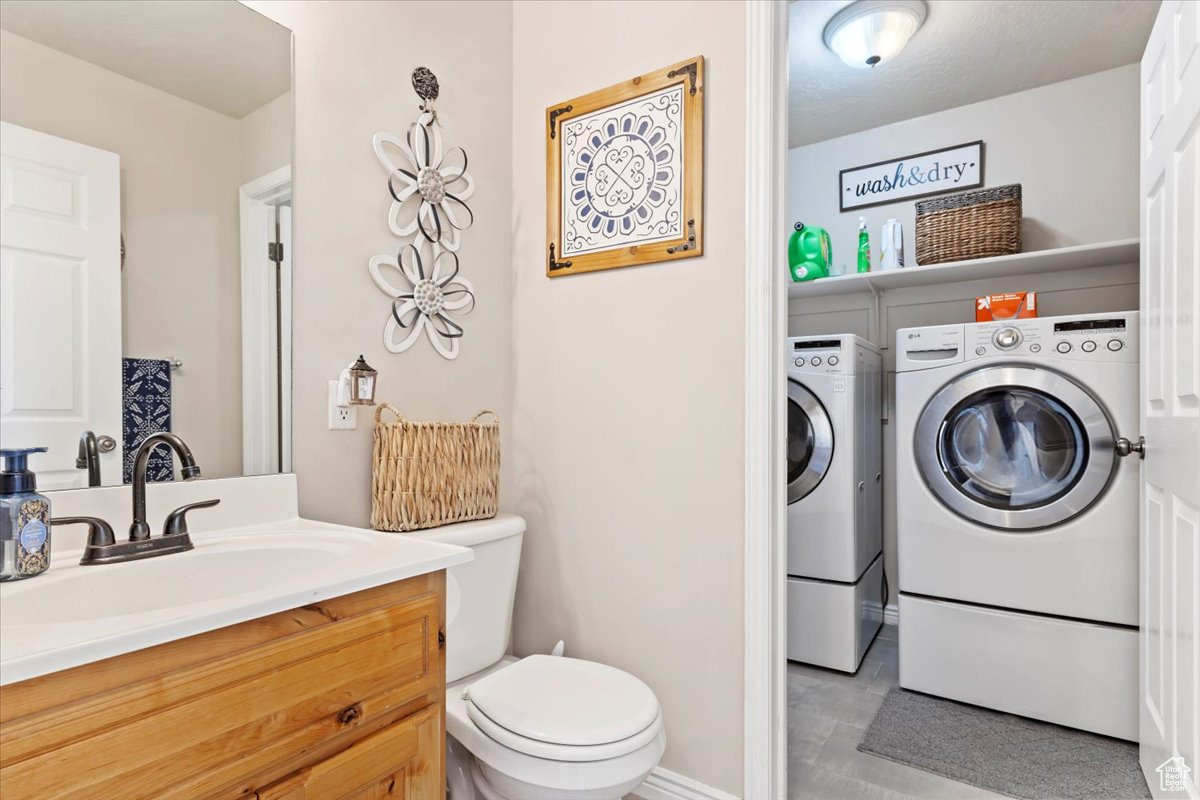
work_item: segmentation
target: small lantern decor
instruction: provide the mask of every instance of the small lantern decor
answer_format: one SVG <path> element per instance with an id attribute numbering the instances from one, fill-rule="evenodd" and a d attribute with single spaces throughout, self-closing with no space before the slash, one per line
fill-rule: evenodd
<path id="1" fill-rule="evenodd" d="M 338 383 L 338 400 L 337 405 L 344 407 L 355 405 L 375 405 L 375 398 L 377 371 L 369 366 L 361 354 L 357 360 L 341 373 Z"/>
<path id="2" fill-rule="evenodd" d="M 350 399 L 352 405 L 375 405 L 375 395 L 377 371 L 368 365 L 361 354 L 356 361 L 350 367 Z"/>

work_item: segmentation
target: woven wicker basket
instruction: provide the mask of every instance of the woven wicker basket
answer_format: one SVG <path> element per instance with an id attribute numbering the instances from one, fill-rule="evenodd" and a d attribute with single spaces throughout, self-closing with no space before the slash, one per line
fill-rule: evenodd
<path id="1" fill-rule="evenodd" d="M 923 265 L 990 257 L 1018 253 L 1021 249 L 1021 224 L 1022 208 L 1020 183 L 987 189 L 975 190 L 916 202 L 916 264 Z"/>
<path id="2" fill-rule="evenodd" d="M 376 409 L 374 430 L 371 525 L 375 530 L 410 531 L 451 523 L 493 517 L 497 513 L 500 463 L 499 420 L 494 412 L 483 410 L 468 423 L 415 422 L 405 419 L 393 406 L 382 404 Z M 398 418 L 396 422 L 384 422 L 381 415 L 388 410 Z M 488 413 L 494 420 L 485 424 L 477 421 Z"/>

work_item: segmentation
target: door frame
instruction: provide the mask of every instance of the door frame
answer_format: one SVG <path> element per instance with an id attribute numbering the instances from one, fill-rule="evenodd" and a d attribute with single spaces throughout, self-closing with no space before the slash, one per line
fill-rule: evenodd
<path id="1" fill-rule="evenodd" d="M 279 347 L 288 363 L 277 365 L 283 374 L 280 403 L 285 441 L 283 445 L 284 463 L 275 465 L 277 451 L 276 427 L 273 423 L 274 401 L 277 387 L 271 351 L 275 338 L 275 328 L 271 316 L 263 312 L 274 289 L 269 269 L 264 268 L 268 260 L 263 243 L 274 239 L 274 233 L 261 210 L 290 201 L 292 197 L 291 168 L 288 164 L 239 187 L 239 204 L 241 280 L 243 454 L 243 473 L 249 475 L 290 471 L 290 412 L 291 402 L 290 358 L 292 329 L 291 302 L 282 303 L 279 329 L 282 333 Z M 282 291 L 285 298 L 291 298 L 290 271 L 284 277 Z M 290 240 L 284 247 L 292 249 Z"/>
<path id="2" fill-rule="evenodd" d="M 786 796 L 787 779 L 786 628 L 786 361 L 782 343 L 786 336 L 787 304 L 785 274 L 784 176 L 787 156 L 786 108 L 788 3 L 745 0 L 746 28 L 745 378 L 744 641 L 744 797 L 753 800 Z"/>

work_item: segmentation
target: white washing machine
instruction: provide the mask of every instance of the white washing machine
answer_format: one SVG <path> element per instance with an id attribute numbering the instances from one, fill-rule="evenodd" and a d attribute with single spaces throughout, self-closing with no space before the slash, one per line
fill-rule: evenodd
<path id="1" fill-rule="evenodd" d="M 788 659 L 850 672 L 856 671 L 866 650 L 882 623 L 882 444 L 881 421 L 882 402 L 881 359 L 878 349 L 858 336 L 848 335 L 797 337 L 788 339 L 788 442 L 787 447 L 788 495 Z"/>
<path id="2" fill-rule="evenodd" d="M 900 685 L 915 690 L 1126 739 L 1137 739 L 1138 548 L 1137 543 L 1138 463 L 1118 441 L 1138 428 L 1138 313 L 1126 312 L 907 329 L 897 332 L 896 392 L 898 571 L 900 590 Z"/>

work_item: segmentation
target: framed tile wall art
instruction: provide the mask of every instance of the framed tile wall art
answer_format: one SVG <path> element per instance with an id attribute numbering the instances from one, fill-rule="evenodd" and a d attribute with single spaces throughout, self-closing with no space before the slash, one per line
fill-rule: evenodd
<path id="1" fill-rule="evenodd" d="M 552 277 L 667 261 L 703 254 L 703 136 L 704 58 L 699 56 L 550 107 L 546 110 L 547 176 L 547 276 Z"/>

